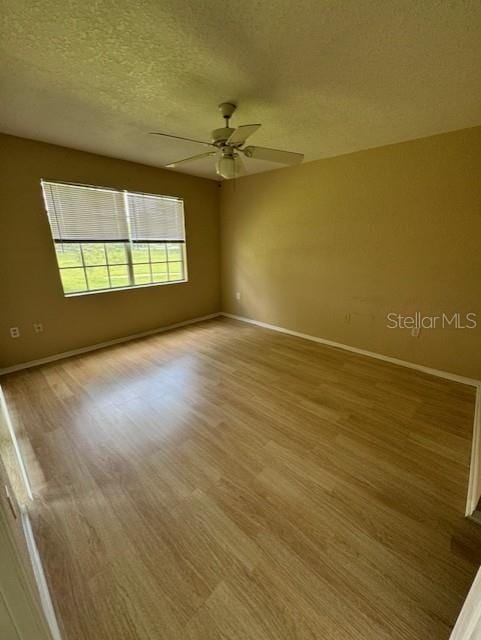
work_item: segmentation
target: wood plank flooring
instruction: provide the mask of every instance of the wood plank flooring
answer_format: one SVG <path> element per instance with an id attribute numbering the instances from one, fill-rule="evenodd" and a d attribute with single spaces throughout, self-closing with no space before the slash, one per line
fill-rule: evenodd
<path id="1" fill-rule="evenodd" d="M 446 640 L 481 560 L 481 527 L 464 519 L 475 390 L 469 387 L 228 319 L 218 319 L 10 375 L 0 379 L 26 456 L 36 498 L 31 510 L 32 522 L 66 640 Z"/>

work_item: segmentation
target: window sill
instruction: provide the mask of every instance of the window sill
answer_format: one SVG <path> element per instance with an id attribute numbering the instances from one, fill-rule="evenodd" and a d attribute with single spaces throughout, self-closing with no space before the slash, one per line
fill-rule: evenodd
<path id="1" fill-rule="evenodd" d="M 99 289 L 95 290 L 72 293 L 64 294 L 64 298 L 71 298 L 83 296 L 88 296 L 98 294 L 114 293 L 121 291 L 128 291 L 140 289 L 160 286 L 173 285 L 184 284 L 188 282 L 188 279 L 184 279 L 182 280 L 165 282 L 157 283 L 151 283 L 147 284 L 113 288 L 105 289 Z"/>

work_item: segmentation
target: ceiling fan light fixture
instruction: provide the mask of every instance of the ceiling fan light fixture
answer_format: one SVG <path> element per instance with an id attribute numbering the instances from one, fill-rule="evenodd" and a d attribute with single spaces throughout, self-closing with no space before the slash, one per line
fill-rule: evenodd
<path id="1" fill-rule="evenodd" d="M 236 164 L 235 157 L 231 155 L 220 155 L 217 161 L 216 171 L 218 175 L 226 179 L 231 179 L 235 178 L 236 174 Z"/>

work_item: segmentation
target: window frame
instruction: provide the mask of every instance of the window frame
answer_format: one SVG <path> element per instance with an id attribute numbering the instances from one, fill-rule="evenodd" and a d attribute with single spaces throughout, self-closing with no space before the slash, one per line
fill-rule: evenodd
<path id="1" fill-rule="evenodd" d="M 189 281 L 187 261 L 187 240 L 185 226 L 185 217 L 184 200 L 181 196 L 143 192 L 104 186 L 70 182 L 46 178 L 41 178 L 40 183 L 44 208 L 49 226 L 49 230 L 54 248 L 56 265 L 61 288 L 64 297 L 73 297 L 130 290 L 149 287 L 184 284 Z M 131 239 L 126 242 L 115 240 L 110 241 L 106 240 L 64 241 L 55 239 L 52 232 L 47 204 L 44 194 L 43 182 L 106 190 L 110 190 L 122 194 L 126 200 L 127 194 L 142 195 L 158 198 L 176 198 L 182 202 L 182 220 L 184 235 L 184 240 L 173 240 L 136 242 Z M 153 265 L 165 264 L 169 275 L 169 265 L 174 263 L 180 264 L 182 269 L 182 279 L 135 284 L 135 265 L 148 265 L 151 279 L 153 279 L 153 273 L 152 269 Z M 111 286 L 105 288 L 90 289 L 87 269 L 98 267 L 106 269 L 110 286 L 111 278 L 110 267 L 126 267 L 129 284 L 124 286 Z M 71 269 L 82 269 L 87 289 L 69 292 L 65 291 L 61 272 Z M 69 244 L 78 246 L 81 254 L 81 264 L 61 268 L 58 258 L 57 247 Z M 84 246 L 90 244 L 100 244 L 103 248 L 105 263 L 87 265 L 84 258 Z M 127 262 L 109 264 L 107 248 L 109 243 L 123 246 Z M 149 261 L 133 262 L 133 251 L 136 245 L 147 246 Z M 165 260 L 151 260 L 151 247 L 154 243 L 165 247 Z M 181 247 L 181 258 L 177 260 L 169 260 L 169 254 L 168 245 L 177 244 Z"/>

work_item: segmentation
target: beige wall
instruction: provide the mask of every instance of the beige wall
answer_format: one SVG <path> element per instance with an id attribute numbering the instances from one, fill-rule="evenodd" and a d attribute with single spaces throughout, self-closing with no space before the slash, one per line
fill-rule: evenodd
<path id="1" fill-rule="evenodd" d="M 0 368 L 22 362 L 143 331 L 219 311 L 219 191 L 221 211 L 223 310 L 387 355 L 481 379 L 481 127 L 478 127 L 242 178 L 219 187 L 213 181 L 9 136 L 1 136 L 0 257 Z M 39 182 L 40 177 L 182 196 L 185 201 L 189 282 L 67 298 L 63 296 L 48 224 L 42 202 Z M 478 312 L 480 329 L 423 331 L 417 339 L 407 330 L 387 330 L 386 314 L 390 312 L 413 313 Z M 9 338 L 10 326 L 20 326 L 21 338 Z M 43 322 L 44 334 L 34 334 L 32 323 Z"/>
<path id="2" fill-rule="evenodd" d="M 474 128 L 241 178 L 235 182 L 223 183 L 221 201 L 223 307 L 225 311 L 398 358 L 471 377 L 481 378 L 481 127 Z M 422 331 L 417 339 L 407 330 L 391 330 L 386 327 L 387 312 L 410 313 L 417 311 L 427 314 L 442 312 L 477 312 L 479 329 Z M 238 290 L 242 300 L 234 298 Z"/>
<path id="3" fill-rule="evenodd" d="M 144 331 L 218 311 L 220 302 L 219 268 L 218 188 L 215 182 L 208 180 L 14 137 L 1 135 L 0 140 L 1 168 L 0 209 L 0 367 L 6 366 Z M 67 298 L 63 295 L 47 218 L 43 206 L 40 187 L 40 178 L 46 178 L 178 196 L 184 198 L 186 223 L 189 282 Z M 20 326 L 21 336 L 17 340 L 9 337 L 9 328 L 13 326 Z M 33 322 L 43 322 L 45 331 L 41 334 L 34 334 Z"/>

